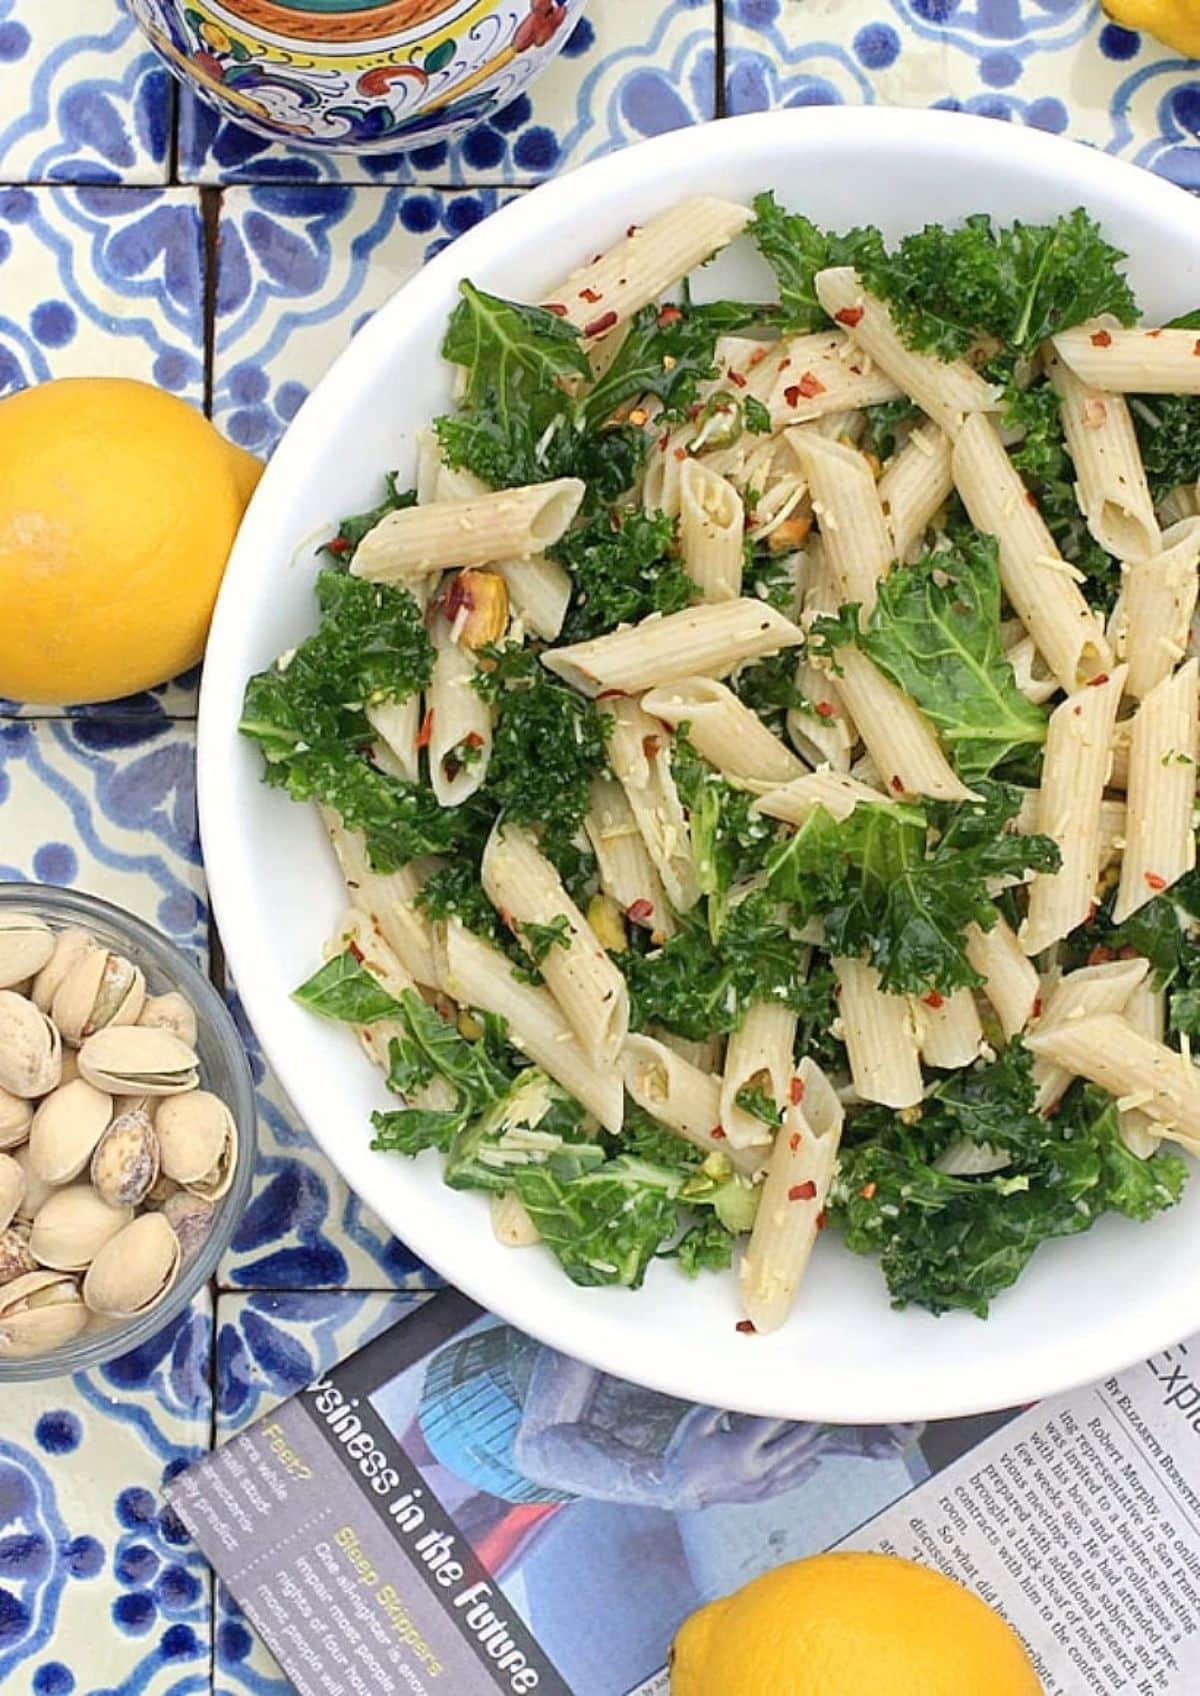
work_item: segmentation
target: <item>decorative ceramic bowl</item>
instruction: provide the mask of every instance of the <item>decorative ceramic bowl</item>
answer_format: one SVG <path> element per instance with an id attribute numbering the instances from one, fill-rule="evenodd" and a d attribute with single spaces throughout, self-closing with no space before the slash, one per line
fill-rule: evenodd
<path id="1" fill-rule="evenodd" d="M 217 1203 L 213 1226 L 197 1252 L 184 1265 L 166 1297 L 148 1311 L 127 1321 L 96 1321 L 77 1339 L 45 1354 L 0 1358 L 0 1392 L 4 1385 L 89 1370 L 134 1349 L 173 1322 L 214 1274 L 248 1201 L 255 1159 L 257 1122 L 253 1083 L 245 1051 L 234 1021 L 216 989 L 186 953 L 150 925 L 103 900 L 79 891 L 35 884 L 0 884 L 0 909 L 36 913 L 55 931 L 79 926 L 142 969 L 149 994 L 180 990 L 196 1012 L 201 1087 L 219 1095 L 232 1111 L 238 1129 L 238 1157 L 230 1188 Z"/>
<path id="2" fill-rule="evenodd" d="M 849 107 L 758 114 L 675 132 L 596 161 L 517 198 L 439 254 L 362 328 L 291 425 L 252 499 L 223 582 L 205 663 L 199 719 L 200 819 L 211 891 L 243 1002 L 284 1087 L 347 1180 L 409 1245 L 463 1290 L 538 1338 L 601 1369 L 693 1401 L 770 1416 L 867 1423 L 960 1415 L 1023 1403 L 1118 1370 L 1200 1329 L 1200 1179 L 1194 1174 L 1180 1205 L 1145 1225 L 1111 1215 L 1086 1234 L 1043 1244 L 1019 1284 L 997 1300 L 986 1323 L 967 1313 L 892 1312 L 877 1262 L 851 1254 L 834 1236 L 820 1244 L 789 1322 L 770 1336 L 741 1335 L 736 1280 L 724 1275 L 689 1281 L 672 1262 L 655 1262 L 642 1290 L 573 1287 L 546 1251 L 497 1243 L 484 1197 L 448 1189 L 434 1153 L 413 1161 L 371 1150 L 370 1111 L 395 1103 L 344 1031 L 310 1015 L 290 994 L 313 970 L 346 898 L 320 820 L 262 783 L 260 755 L 237 731 L 246 678 L 314 628 L 315 543 L 341 514 L 370 506 L 386 469 L 412 479 L 417 431 L 451 402 L 453 375 L 437 352 L 463 276 L 498 294 L 537 302 L 583 258 L 685 196 L 704 193 L 744 200 L 768 186 L 824 226 L 877 222 L 888 237 L 979 211 L 1036 222 L 1084 205 L 1129 257 L 1129 276 L 1151 323 L 1172 317 L 1200 300 L 1200 206 L 1175 186 L 1104 154 L 1036 131 L 960 114 Z M 697 298 L 764 298 L 773 284 L 748 242 L 737 242 L 697 276 Z"/>
<path id="3" fill-rule="evenodd" d="M 395 152 L 449 136 L 475 124 L 513 100 L 564 44 L 585 0 L 128 0 L 130 10 L 172 69 L 238 124 L 279 141 L 344 151 Z"/>

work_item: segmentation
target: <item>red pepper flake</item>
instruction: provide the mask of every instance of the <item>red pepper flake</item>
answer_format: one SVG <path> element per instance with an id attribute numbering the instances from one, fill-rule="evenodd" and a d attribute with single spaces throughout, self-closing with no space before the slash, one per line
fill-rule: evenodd
<path id="1" fill-rule="evenodd" d="M 424 715 L 416 740 L 416 747 L 419 749 L 428 747 L 432 738 L 434 715 L 433 710 L 429 708 Z"/>
<path id="2" fill-rule="evenodd" d="M 1115 957 L 1112 949 L 1104 945 L 1096 945 L 1091 949 L 1086 958 L 1086 965 L 1095 966 L 1110 962 Z"/>
<path id="3" fill-rule="evenodd" d="M 632 224 L 626 228 L 626 238 L 633 238 L 640 230 L 642 227 L 636 224 Z"/>
<path id="4" fill-rule="evenodd" d="M 698 418 L 703 410 L 703 403 L 697 402 L 690 405 L 687 409 L 687 415 L 690 420 L 694 420 Z"/>
<path id="5" fill-rule="evenodd" d="M 1025 499 L 1027 504 L 1035 508 L 1037 507 L 1037 501 L 1035 496 L 1031 491 L 1027 490 L 1025 493 Z"/>
<path id="6" fill-rule="evenodd" d="M 793 1132 L 789 1139 L 789 1150 L 794 1153 L 798 1151 L 802 1140 L 802 1134 L 799 1132 Z"/>
<path id="7" fill-rule="evenodd" d="M 766 356 L 766 348 L 760 345 L 751 352 L 748 362 L 752 368 L 758 365 Z"/>
<path id="8" fill-rule="evenodd" d="M 804 1182 L 792 1186 L 788 1189 L 787 1196 L 788 1201 L 810 1200 L 815 1198 L 817 1193 L 816 1185 L 813 1180 L 805 1180 Z"/>
<path id="9" fill-rule="evenodd" d="M 633 922 L 638 923 L 650 919 L 653 914 L 653 904 L 650 900 L 643 898 L 633 902 L 627 909 L 627 917 Z"/>
<path id="10" fill-rule="evenodd" d="M 648 735 L 642 738 L 643 754 L 648 761 L 654 759 L 660 751 L 660 742 L 658 736 Z"/>
<path id="11" fill-rule="evenodd" d="M 1195 342 L 1193 348 L 1193 356 L 1200 356 L 1200 337 Z"/>
<path id="12" fill-rule="evenodd" d="M 351 551 L 352 544 L 345 536 L 338 535 L 326 545 L 326 551 L 336 556 L 340 557 Z"/>
<path id="13" fill-rule="evenodd" d="M 1163 332 L 1161 327 L 1147 332 L 1147 339 L 1156 339 L 1160 337 Z"/>
<path id="14" fill-rule="evenodd" d="M 465 572 L 461 572 L 452 579 L 444 597 L 444 609 L 447 620 L 452 624 L 460 612 L 474 610 L 475 602 Z"/>
<path id="15" fill-rule="evenodd" d="M 797 1075 L 792 1077 L 790 1084 L 790 1099 L 793 1104 L 797 1105 L 803 1101 L 805 1094 L 805 1087 L 803 1079 Z"/>
<path id="16" fill-rule="evenodd" d="M 827 701 L 817 702 L 815 710 L 819 717 L 830 719 L 836 716 L 836 710 L 833 704 Z"/>
<path id="17" fill-rule="evenodd" d="M 614 310 L 609 310 L 584 326 L 583 335 L 590 337 L 595 337 L 613 328 L 618 323 L 618 313 Z"/>
<path id="18" fill-rule="evenodd" d="M 803 374 L 797 386 L 800 394 L 806 398 L 812 398 L 826 391 L 826 386 L 810 371 Z"/>
<path id="19" fill-rule="evenodd" d="M 877 1185 L 873 1180 L 864 1185 L 859 1192 L 861 1198 L 867 1200 L 873 1199 L 877 1192 Z"/>
<path id="20" fill-rule="evenodd" d="M 563 303 L 545 303 L 544 310 L 558 317 L 565 318 L 568 314 L 568 309 Z"/>
<path id="21" fill-rule="evenodd" d="M 710 1135 L 713 1140 L 726 1140 L 726 1132 L 720 1124 L 712 1128 Z"/>
<path id="22" fill-rule="evenodd" d="M 676 460 L 682 462 L 687 458 L 687 454 L 685 448 L 679 447 L 674 450 L 674 456 Z"/>
<path id="23" fill-rule="evenodd" d="M 1073 716 L 1082 716 L 1082 706 L 1077 704 L 1073 709 Z"/>
<path id="24" fill-rule="evenodd" d="M 348 950 L 354 958 L 359 964 L 363 963 L 365 957 L 361 949 L 355 941 L 350 941 Z"/>
<path id="25" fill-rule="evenodd" d="M 746 1319 L 738 1321 L 735 1325 L 735 1330 L 741 1334 L 757 1334 L 756 1327 L 753 1321 Z"/>
<path id="26" fill-rule="evenodd" d="M 1034 998 L 1031 1010 L 1031 1017 L 1036 1019 L 1041 1016 L 1043 1009 L 1043 998 L 1039 995 Z"/>
<path id="27" fill-rule="evenodd" d="M 1153 891 L 1157 892 L 1163 890 L 1166 886 L 1166 879 L 1159 874 L 1147 871 L 1144 875 L 1144 880 L 1147 886 Z"/>
<path id="28" fill-rule="evenodd" d="M 470 748 L 478 748 L 484 746 L 484 738 L 479 732 L 472 730 L 463 739 L 464 745 Z"/>
<path id="29" fill-rule="evenodd" d="M 801 391 L 797 385 L 790 385 L 784 389 L 784 399 L 788 407 L 793 408 L 798 406 L 801 395 Z"/>
<path id="30" fill-rule="evenodd" d="M 657 446 L 660 452 L 665 452 L 670 442 L 670 430 L 665 430 L 658 440 Z"/>
<path id="31" fill-rule="evenodd" d="M 923 998 L 926 1005 L 935 1010 L 942 1008 L 945 1003 L 945 999 L 940 992 L 934 990 Z"/>
<path id="32" fill-rule="evenodd" d="M 823 1207 L 817 1214 L 815 1222 L 815 1227 L 817 1231 L 821 1231 L 825 1229 L 827 1222 L 827 1215 L 826 1211 Z"/>
<path id="33" fill-rule="evenodd" d="M 590 304 L 596 304 L 603 298 L 601 293 L 589 287 L 585 287 L 579 291 L 579 298 Z"/>
<path id="34" fill-rule="evenodd" d="M 1062 1104 L 1061 1098 L 1048 1105 L 1042 1112 L 1042 1118 L 1049 1119 L 1059 1114 Z"/>
<path id="35" fill-rule="evenodd" d="M 730 370 L 728 374 L 730 380 L 736 387 L 744 389 L 747 385 L 747 378 L 741 373 L 736 371 Z"/>
<path id="36" fill-rule="evenodd" d="M 857 326 L 863 317 L 865 309 L 861 307 L 848 307 L 840 309 L 833 315 L 838 323 L 850 328 Z"/>
<path id="37" fill-rule="evenodd" d="M 893 775 L 890 780 L 890 786 L 893 791 L 899 794 L 904 794 L 904 785 L 899 775 Z"/>
<path id="38" fill-rule="evenodd" d="M 1098 687 L 1109 683 L 1109 677 L 1107 673 L 1103 672 L 1088 680 L 1087 687 Z"/>
<path id="39" fill-rule="evenodd" d="M 1100 348 L 1105 348 L 1111 346 L 1112 342 L 1112 335 L 1105 329 L 1101 329 L 1091 335 L 1090 340 L 1093 346 Z"/>
<path id="40" fill-rule="evenodd" d="M 779 368 L 781 372 L 791 367 L 791 360 L 789 355 L 781 361 Z"/>
<path id="41" fill-rule="evenodd" d="M 659 311 L 657 317 L 657 323 L 659 327 L 664 328 L 682 320 L 682 311 L 676 306 L 668 304 L 663 306 Z"/>

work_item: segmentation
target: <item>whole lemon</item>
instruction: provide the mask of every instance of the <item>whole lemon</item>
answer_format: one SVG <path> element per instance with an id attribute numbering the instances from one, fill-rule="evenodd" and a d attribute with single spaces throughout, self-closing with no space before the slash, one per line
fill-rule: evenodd
<path id="1" fill-rule="evenodd" d="M 1200 58 L 1200 0 L 1103 0 L 1105 10 L 1118 23 L 1131 30 L 1145 31 L 1188 58 Z"/>
<path id="2" fill-rule="evenodd" d="M 0 696 L 47 704 L 108 700 L 132 693 L 174 676 L 200 660 L 218 587 L 240 519 L 262 468 L 253 456 L 228 444 L 200 413 L 179 399 L 135 380 L 57 379 L 0 401 Z"/>
<path id="3" fill-rule="evenodd" d="M 961 1585 L 910 1561 L 869 1553 L 832 1553 L 789 1564 L 756 1579 L 735 1594 L 704 1607 L 688 1619 L 674 1639 L 671 1696 L 953 1696 L 1042 1696 L 1042 1686 L 1019 1640 L 1001 1618 Z"/>

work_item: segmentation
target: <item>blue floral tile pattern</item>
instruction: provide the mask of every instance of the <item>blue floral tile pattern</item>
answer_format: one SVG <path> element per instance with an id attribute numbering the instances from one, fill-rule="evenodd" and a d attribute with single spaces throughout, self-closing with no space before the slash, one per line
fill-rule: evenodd
<path id="1" fill-rule="evenodd" d="M 218 258 L 213 396 L 213 418 L 229 438 L 257 453 L 268 453 L 313 386 L 364 321 L 435 251 L 492 212 L 505 196 L 495 189 L 455 192 L 303 184 L 229 189 L 223 197 Z"/>
<path id="2" fill-rule="evenodd" d="M 166 183 L 175 103 L 175 85 L 117 0 L 0 0 L 0 181 L 157 184 Z"/>
<path id="3" fill-rule="evenodd" d="M 258 1156 L 251 1199 L 218 1271 L 220 1285 L 244 1289 L 298 1291 L 349 1287 L 359 1289 L 431 1288 L 440 1280 L 380 1223 L 319 1150 L 265 1060 L 235 992 L 230 994 L 230 1005 L 248 1050 L 258 1103 Z"/>
<path id="4" fill-rule="evenodd" d="M 1186 188 L 1200 188 L 1200 67 L 1178 57 L 1150 38 L 1106 21 L 1091 0 L 804 0 L 725 0 L 725 106 L 730 114 L 793 106 L 872 102 L 965 111 L 1073 137 L 1155 169 Z"/>
<path id="5" fill-rule="evenodd" d="M 161 1500 L 161 1487 L 209 1445 L 213 1409 L 211 1383 L 212 1309 L 205 1293 L 167 1329 L 140 1349 L 94 1372 L 42 1384 L 5 1388 L 0 1448 L 0 1687 L 13 1696 L 68 1696 L 75 1690 L 98 1696 L 183 1696 L 207 1690 L 211 1645 L 211 1579 L 182 1526 Z"/>
<path id="6" fill-rule="evenodd" d="M 217 1381 L 216 1434 L 219 1442 L 237 1433 L 338 1360 L 360 1348 L 382 1330 L 403 1318 L 422 1299 L 421 1295 L 355 1292 L 220 1296 L 217 1313 Z M 217 1696 L 289 1696 L 291 1688 L 272 1657 L 222 1585 L 216 1586 L 215 1689 Z"/>
<path id="7" fill-rule="evenodd" d="M 202 956 L 207 952 L 208 915 L 196 817 L 193 726 L 150 715 L 137 719 L 0 720 L 0 881 L 32 880 L 85 889 L 132 910 Z"/>
<path id="8" fill-rule="evenodd" d="M 180 98 L 180 167 L 184 180 L 208 183 L 328 180 L 355 183 L 434 183 L 445 186 L 531 184 L 609 149 L 715 115 L 716 7 L 714 0 L 666 0 L 650 6 L 642 0 L 595 0 L 558 57 L 524 95 L 458 140 L 437 143 L 407 154 L 366 156 L 319 154 L 274 145 L 224 119 L 189 91 Z"/>

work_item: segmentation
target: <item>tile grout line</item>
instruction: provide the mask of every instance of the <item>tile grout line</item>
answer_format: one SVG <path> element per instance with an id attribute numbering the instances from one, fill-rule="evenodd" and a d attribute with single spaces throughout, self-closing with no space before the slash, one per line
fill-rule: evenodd
<path id="1" fill-rule="evenodd" d="M 713 0 L 714 10 L 714 115 L 717 120 L 726 116 L 725 74 L 726 64 L 725 0 Z"/>

